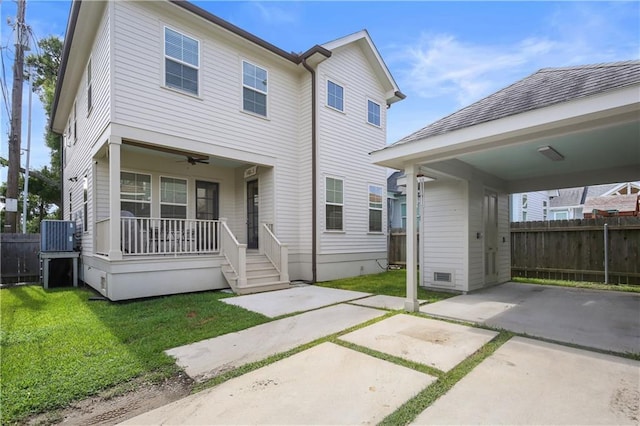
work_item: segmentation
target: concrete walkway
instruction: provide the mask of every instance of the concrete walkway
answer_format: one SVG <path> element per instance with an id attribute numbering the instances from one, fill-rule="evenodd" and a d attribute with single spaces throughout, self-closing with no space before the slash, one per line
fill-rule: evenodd
<path id="1" fill-rule="evenodd" d="M 519 337 L 515 337 L 506 343 L 465 377 L 447 393 L 416 418 L 413 424 L 448 425 L 476 424 L 489 425 L 549 425 L 553 424 L 580 425 L 594 424 L 611 425 L 638 425 L 640 418 L 640 362 Z"/>
<path id="2" fill-rule="evenodd" d="M 458 296 L 420 307 L 421 312 L 440 317 L 468 321 L 505 329 L 538 337 L 594 348 L 624 353 L 640 353 L 640 294 L 511 283 L 508 283 L 470 294 Z"/>
<path id="3" fill-rule="evenodd" d="M 384 315 L 385 311 L 343 304 L 328 307 L 277 320 L 237 332 L 224 335 L 168 350 L 167 354 L 175 358 L 177 363 L 192 378 L 197 381 L 203 381 L 251 362 L 259 361 L 268 357 L 291 349 Z"/>
<path id="4" fill-rule="evenodd" d="M 161 408 L 128 420 L 130 424 L 376 424 L 434 382 L 436 377 L 332 343 L 323 343 Z M 414 424 L 639 424 L 640 362 L 515 336 L 482 362 L 415 419 Z M 339 290 L 325 289 L 335 293 L 319 291 L 325 301 L 345 297 L 352 302 L 323 308 L 274 321 L 245 330 L 168 351 L 193 378 L 202 379 L 249 362 L 256 361 L 386 314 L 385 310 L 352 305 L 353 300 Z M 496 332 L 405 314 L 398 314 L 341 336 L 340 340 L 438 369 L 432 374 L 443 375 L 495 337 Z M 506 286 L 507 290 L 472 303 L 467 299 L 433 310 L 460 316 L 465 313 L 476 321 L 486 321 L 517 310 L 533 294 L 546 292 L 519 285 Z M 262 302 L 254 298 L 253 307 L 292 300 L 286 295 L 264 294 Z M 590 296 L 550 292 L 557 297 L 576 298 L 587 307 L 601 303 Z M 395 301 L 382 298 L 370 302 L 375 305 L 392 306 Z M 442 302 L 422 307 L 430 311 Z M 287 308 L 276 307 L 268 312 L 281 312 Z M 556 308 L 570 302 L 554 301 Z M 542 322 L 553 329 L 554 321 Z"/>

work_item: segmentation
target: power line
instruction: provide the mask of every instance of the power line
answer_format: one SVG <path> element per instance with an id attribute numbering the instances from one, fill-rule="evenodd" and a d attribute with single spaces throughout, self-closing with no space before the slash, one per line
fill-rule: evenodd
<path id="1" fill-rule="evenodd" d="M 10 111 L 8 97 L 9 99 L 8 89 L 6 85 L 6 73 L 4 59 L 4 48 L 0 48 L 0 58 L 2 70 L 2 77 L 1 87 L 5 108 L 7 113 L 7 117 L 10 117 Z"/>

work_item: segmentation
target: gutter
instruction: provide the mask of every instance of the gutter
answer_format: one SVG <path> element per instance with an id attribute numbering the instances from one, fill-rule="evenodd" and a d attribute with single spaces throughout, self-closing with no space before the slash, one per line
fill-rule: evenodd
<path id="1" fill-rule="evenodd" d="M 316 74 L 314 69 L 306 63 L 306 57 L 304 57 L 301 62 L 304 67 L 311 75 L 311 96 L 312 124 L 311 122 L 312 134 L 311 142 L 312 148 L 311 158 L 312 164 L 311 170 L 312 176 L 312 283 L 317 282 L 317 175 L 317 157 L 316 153 L 317 141 L 317 132 L 316 128 L 317 124 L 316 103 Z"/>
<path id="2" fill-rule="evenodd" d="M 54 98 L 51 111 L 50 121 L 48 126 L 52 133 L 58 134 L 60 133 L 54 131 L 53 126 L 61 92 L 63 80 L 63 76 L 65 75 L 74 34 L 81 6 L 82 0 L 77 0 L 72 3 L 70 14 L 69 23 L 66 30 L 60 68 L 59 67 L 56 83 Z"/>

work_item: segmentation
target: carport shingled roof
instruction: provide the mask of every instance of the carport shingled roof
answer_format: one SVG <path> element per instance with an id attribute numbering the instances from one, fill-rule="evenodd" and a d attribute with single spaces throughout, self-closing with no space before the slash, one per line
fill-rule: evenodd
<path id="1" fill-rule="evenodd" d="M 640 60 L 589 65 L 555 68 L 545 68 L 495 93 L 435 122 L 392 144 L 396 145 L 418 140 L 529 111 L 578 98 L 589 96 L 630 85 L 640 83 Z"/>

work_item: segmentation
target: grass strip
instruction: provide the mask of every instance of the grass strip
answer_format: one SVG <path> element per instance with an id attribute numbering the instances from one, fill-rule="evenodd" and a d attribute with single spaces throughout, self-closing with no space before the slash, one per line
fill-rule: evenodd
<path id="1" fill-rule="evenodd" d="M 587 289 L 596 290 L 601 290 L 636 293 L 640 293 L 640 285 L 616 284 L 610 284 L 590 282 L 574 281 L 566 281 L 545 279 L 529 278 L 513 277 L 510 281 L 526 284 L 535 284 L 551 286 L 555 286 Z"/>
<path id="2" fill-rule="evenodd" d="M 370 293 L 377 295 L 382 295 L 406 297 L 406 270 L 391 270 L 380 274 L 366 275 L 332 281 L 329 281 L 317 283 L 318 286 Z M 418 286 L 418 299 L 426 301 L 430 303 L 456 296 L 456 294 L 427 290 Z"/>
<path id="3" fill-rule="evenodd" d="M 404 404 L 394 412 L 385 418 L 379 425 L 397 426 L 409 424 L 413 420 L 428 407 L 447 392 L 459 381 L 469 373 L 479 364 L 485 359 L 490 356 L 501 346 L 511 338 L 514 334 L 507 332 L 502 332 L 465 360 L 460 363 L 456 367 L 440 376 L 437 380 Z"/>

